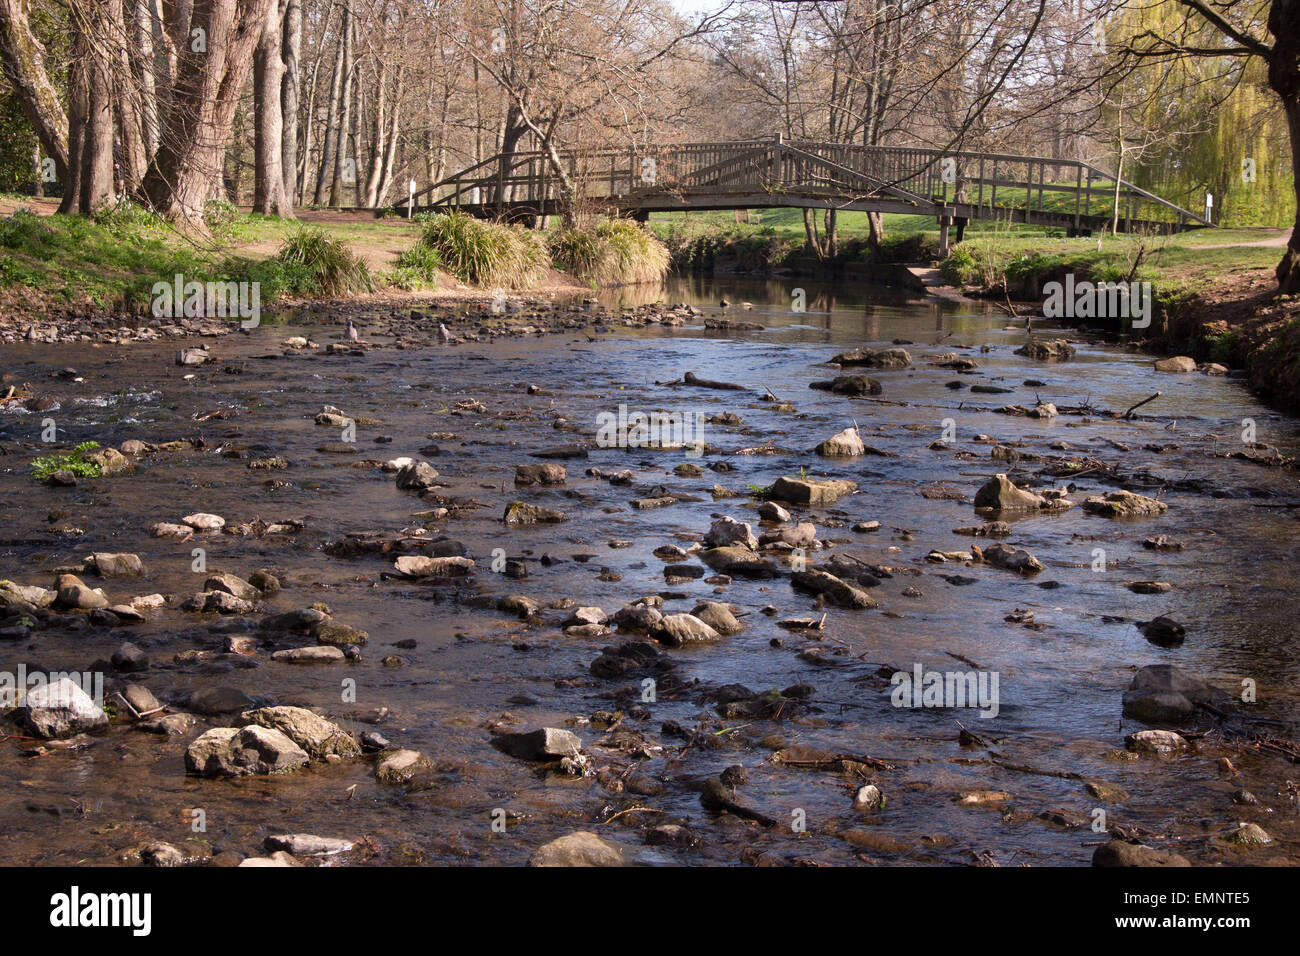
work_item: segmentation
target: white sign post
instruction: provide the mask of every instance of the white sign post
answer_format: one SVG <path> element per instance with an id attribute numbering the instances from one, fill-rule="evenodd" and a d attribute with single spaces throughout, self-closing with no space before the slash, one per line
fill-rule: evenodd
<path id="1" fill-rule="evenodd" d="M 1212 216 L 1214 201 L 1212 193 L 1207 193 L 1205 199 L 1205 214 L 1204 218 L 1209 222 L 1212 222 Z"/>
<path id="2" fill-rule="evenodd" d="M 409 183 L 408 198 L 408 213 L 407 218 L 410 219 L 413 213 L 414 197 L 416 189 L 416 181 L 412 178 Z"/>

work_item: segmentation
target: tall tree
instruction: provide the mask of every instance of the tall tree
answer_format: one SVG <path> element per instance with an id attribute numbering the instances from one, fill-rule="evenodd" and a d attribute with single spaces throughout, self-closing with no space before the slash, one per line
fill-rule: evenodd
<path id="1" fill-rule="evenodd" d="M 1172 25 L 1155 24 L 1131 36 L 1124 52 L 1139 60 L 1176 60 L 1189 57 L 1231 60 L 1241 64 L 1256 57 L 1266 65 L 1268 86 L 1278 97 L 1286 117 L 1290 140 L 1293 181 L 1297 199 L 1295 222 L 1286 252 L 1275 270 L 1281 294 L 1300 293 L 1300 0 L 1269 0 L 1266 13 L 1264 5 L 1254 0 L 1173 0 L 1181 14 Z"/>

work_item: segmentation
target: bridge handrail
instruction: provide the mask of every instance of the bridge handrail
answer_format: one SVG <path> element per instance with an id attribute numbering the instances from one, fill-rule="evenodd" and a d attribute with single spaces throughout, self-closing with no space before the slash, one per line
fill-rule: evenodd
<path id="1" fill-rule="evenodd" d="M 904 201 L 925 204 L 935 201 L 902 185 L 933 173 L 933 167 L 945 158 L 954 158 L 965 165 L 974 162 L 1025 166 L 1026 181 L 1007 185 L 1013 188 L 1035 189 L 1033 167 L 1041 167 L 1037 187 L 1041 196 L 1043 189 L 1091 195 L 1101 191 L 1092 185 L 1093 177 L 1117 185 L 1122 196 L 1131 203 L 1143 199 L 1177 215 L 1180 220 L 1211 227 L 1212 222 L 1085 160 L 962 150 L 948 150 L 925 146 L 888 146 L 777 138 L 712 142 L 675 143 L 560 151 L 557 157 L 573 171 L 580 161 L 588 168 L 608 161 L 611 193 L 617 175 L 625 181 L 639 159 L 707 152 L 713 155 L 727 151 L 784 150 L 824 164 L 840 173 L 876 183 L 879 191 L 887 192 Z M 459 205 L 465 194 L 476 188 L 528 186 L 530 194 L 540 184 L 543 202 L 550 189 L 550 155 L 540 150 L 494 155 L 414 193 L 417 199 L 432 199 L 431 206 Z M 824 150 L 868 156 L 891 156 L 903 161 L 893 169 L 906 175 L 883 177 L 845 165 L 819 153 Z M 1078 170 L 1079 180 L 1086 171 L 1089 185 L 1062 186 L 1059 177 L 1048 184 L 1045 179 L 1047 166 Z M 961 176 L 968 186 L 990 183 L 996 193 L 998 178 Z M 515 174 L 523 166 L 541 163 L 542 173 Z M 614 165 L 620 158 L 628 161 L 625 168 Z M 448 186 L 452 190 L 445 196 L 435 195 Z M 400 200 L 394 207 L 404 209 L 408 201 Z M 686 175 L 700 173 L 696 168 Z"/>

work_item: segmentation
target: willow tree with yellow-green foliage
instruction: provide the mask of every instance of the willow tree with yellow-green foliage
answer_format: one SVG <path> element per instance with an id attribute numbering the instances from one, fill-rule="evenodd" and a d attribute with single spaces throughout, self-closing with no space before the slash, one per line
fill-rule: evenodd
<path id="1" fill-rule="evenodd" d="M 1182 110 L 1215 109 L 1213 121 L 1166 158 L 1164 175 L 1204 184 L 1210 192 L 1227 193 L 1230 202 L 1242 202 L 1252 184 L 1261 192 L 1270 184 L 1289 183 L 1289 190 L 1276 192 L 1289 196 L 1295 228 L 1276 274 L 1282 294 L 1300 293 L 1300 210 L 1296 204 L 1296 188 L 1300 181 L 1300 0 L 1121 0 L 1116 24 L 1123 37 L 1123 77 L 1152 68 L 1182 75 Z M 1242 182 L 1242 160 L 1254 159 L 1256 183 Z M 1271 116 L 1261 85 L 1262 79 L 1280 112 Z M 1261 200 L 1259 215 L 1267 215 L 1268 200 Z M 1289 155 L 1285 153 L 1280 129 L 1285 129 Z"/>
<path id="2" fill-rule="evenodd" d="M 1169 2 L 1160 5 L 1122 10 L 1107 29 L 1112 39 L 1121 39 L 1114 61 L 1130 68 L 1113 70 L 1099 109 L 1109 147 L 1114 151 L 1123 135 L 1128 179 L 1187 208 L 1200 209 L 1207 192 L 1213 195 L 1215 223 L 1227 226 L 1277 226 L 1289 224 L 1295 213 L 1294 186 L 1286 116 L 1278 96 L 1268 88 L 1265 65 L 1255 57 L 1240 63 L 1217 58 L 1191 57 L 1160 63 L 1126 58 L 1122 40 L 1149 30 L 1170 29 L 1179 15 L 1180 5 Z M 1206 23 L 1201 29 L 1207 36 L 1214 29 Z"/>

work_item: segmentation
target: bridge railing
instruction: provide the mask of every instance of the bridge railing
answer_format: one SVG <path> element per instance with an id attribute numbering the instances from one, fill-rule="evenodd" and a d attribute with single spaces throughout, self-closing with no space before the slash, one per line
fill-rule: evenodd
<path id="1" fill-rule="evenodd" d="M 658 208 L 718 208 L 722 205 L 777 205 L 793 197 L 849 208 L 887 198 L 894 208 L 914 207 L 918 213 L 955 215 L 972 218 L 1093 224 L 1114 214 L 1118 203 L 1120 223 L 1130 231 L 1139 225 L 1210 225 L 1203 218 L 1132 184 L 1120 181 L 1097 167 L 1079 160 L 923 148 L 784 141 L 778 139 L 565 151 L 557 154 L 558 166 L 541 151 L 498 156 L 474 165 L 416 194 L 417 208 L 466 208 L 476 212 L 526 209 L 543 213 L 559 211 L 572 202 L 637 209 L 642 202 Z"/>

